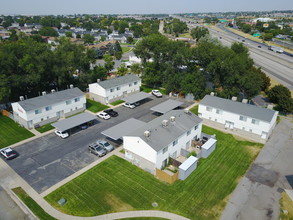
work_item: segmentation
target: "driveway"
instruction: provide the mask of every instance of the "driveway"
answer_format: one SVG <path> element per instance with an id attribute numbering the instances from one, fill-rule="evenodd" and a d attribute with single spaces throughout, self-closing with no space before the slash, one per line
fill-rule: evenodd
<path id="1" fill-rule="evenodd" d="M 17 158 L 7 162 L 15 171 L 39 193 L 44 191 L 57 183 L 100 158 L 88 152 L 87 146 L 96 140 L 104 137 L 101 133 L 102 131 L 130 118 L 135 118 L 147 122 L 157 117 L 150 109 L 152 107 L 168 99 L 168 97 L 159 98 L 151 97 L 144 103 L 134 109 L 130 109 L 122 106 L 115 109 L 119 114 L 119 116 L 108 120 L 98 119 L 95 124 L 87 129 L 77 132 L 65 139 L 58 137 L 53 133 L 39 138 L 15 148 L 14 149 L 21 155 Z M 182 106 L 185 108 L 191 103 L 186 103 Z M 115 147 L 115 142 L 111 144 Z"/>
<path id="2" fill-rule="evenodd" d="M 271 137 L 262 150 L 252 165 L 251 168 L 239 183 L 235 190 L 232 194 L 223 213 L 222 214 L 221 219 L 226 220 L 249 220 L 253 219 L 270 220 L 275 220 L 279 219 L 280 210 L 279 201 L 283 189 L 292 189 L 293 185 L 288 182 L 292 176 L 293 172 L 292 160 L 293 156 L 293 138 L 292 119 L 282 118 L 282 120 L 276 127 Z"/>

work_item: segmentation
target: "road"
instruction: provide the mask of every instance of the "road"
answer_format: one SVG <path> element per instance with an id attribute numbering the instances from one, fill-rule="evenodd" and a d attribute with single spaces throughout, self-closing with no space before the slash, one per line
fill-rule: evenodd
<path id="1" fill-rule="evenodd" d="M 293 181 L 289 182 L 292 177 L 293 171 L 292 161 L 293 151 L 293 140 L 292 119 L 283 118 L 281 122 L 276 127 L 271 137 L 259 154 L 258 156 L 245 176 L 241 180 L 235 190 L 232 194 L 223 213 L 222 212 L 221 220 L 245 220 L 258 219 L 275 220 L 279 219 L 280 209 L 279 200 L 284 189 L 292 189 L 293 185 Z"/>

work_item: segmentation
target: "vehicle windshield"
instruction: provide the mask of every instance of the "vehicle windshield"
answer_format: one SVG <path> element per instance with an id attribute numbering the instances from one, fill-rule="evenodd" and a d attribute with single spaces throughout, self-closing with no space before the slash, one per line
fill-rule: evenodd
<path id="1" fill-rule="evenodd" d="M 11 156 L 16 154 L 15 153 L 14 151 L 9 151 L 8 153 L 7 151 L 7 156 Z"/>
<path id="2" fill-rule="evenodd" d="M 95 149 L 98 151 L 102 150 L 103 148 L 101 146 L 97 146 Z"/>
<path id="3" fill-rule="evenodd" d="M 110 145 L 107 141 L 105 144 L 104 142 L 104 146 L 106 146 L 106 147 Z"/>

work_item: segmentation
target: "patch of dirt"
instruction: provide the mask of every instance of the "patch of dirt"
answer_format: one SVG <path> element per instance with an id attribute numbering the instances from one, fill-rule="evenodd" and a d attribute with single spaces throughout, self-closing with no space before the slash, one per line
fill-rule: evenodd
<path id="1" fill-rule="evenodd" d="M 277 172 L 270 170 L 266 169 L 263 167 L 256 164 L 253 164 L 251 168 L 248 172 L 246 176 L 249 179 L 253 182 L 257 182 L 268 186 L 273 187 L 278 179 L 279 175 Z"/>
<path id="2" fill-rule="evenodd" d="M 126 203 L 122 201 L 117 197 L 113 194 L 110 194 L 110 193 L 105 196 L 106 201 L 111 207 L 113 212 L 129 211 L 134 210 L 135 210 L 132 206 L 127 203 Z"/>
<path id="3" fill-rule="evenodd" d="M 245 146 L 245 148 L 251 156 L 253 158 L 255 158 L 259 153 L 261 149 L 260 147 L 252 146 Z"/>

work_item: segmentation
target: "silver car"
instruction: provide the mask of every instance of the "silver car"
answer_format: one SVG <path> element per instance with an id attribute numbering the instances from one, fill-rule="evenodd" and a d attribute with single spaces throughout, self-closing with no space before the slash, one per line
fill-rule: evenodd
<path id="1" fill-rule="evenodd" d="M 107 152 L 110 152 L 114 150 L 114 148 L 111 144 L 104 140 L 98 140 L 96 143 L 100 146 L 107 150 Z"/>
<path id="2" fill-rule="evenodd" d="M 101 146 L 95 143 L 91 144 L 88 148 L 90 153 L 92 153 L 100 157 L 101 157 L 107 154 L 107 151 Z"/>

